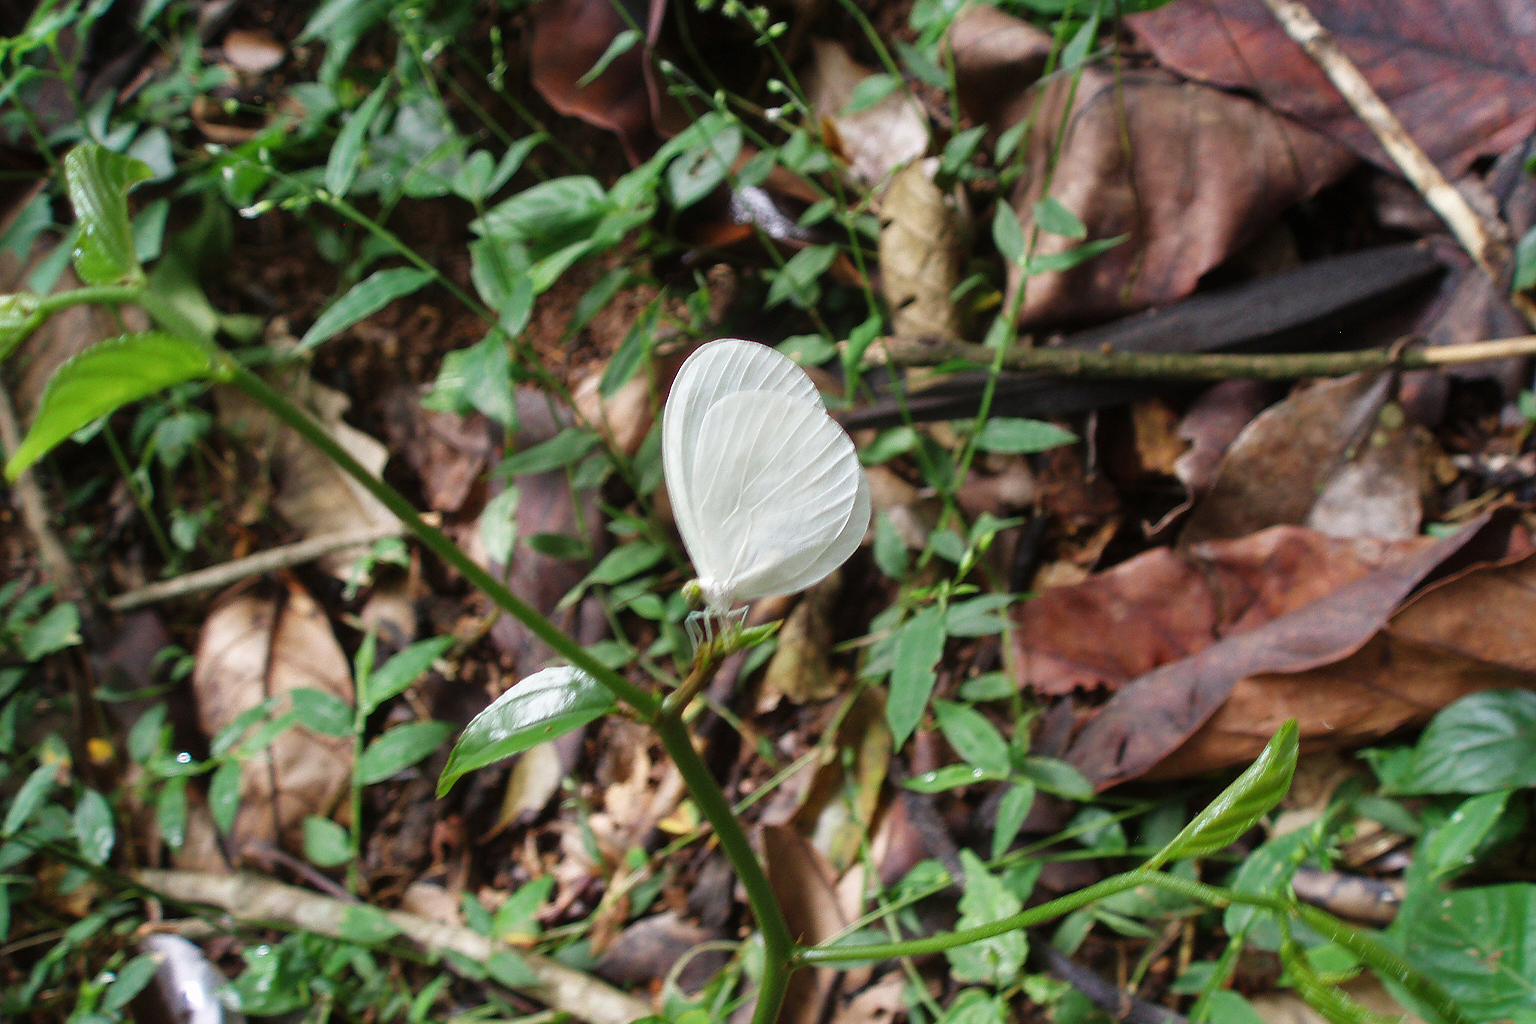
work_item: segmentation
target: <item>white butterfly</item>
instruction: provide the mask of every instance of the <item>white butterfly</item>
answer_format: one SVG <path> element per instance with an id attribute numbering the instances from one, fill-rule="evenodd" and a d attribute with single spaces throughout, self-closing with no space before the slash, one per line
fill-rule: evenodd
<path id="1" fill-rule="evenodd" d="M 796 363 L 771 348 L 745 340 L 722 339 L 702 345 L 681 366 L 663 413 L 662 442 L 664 472 L 677 526 L 696 570 L 708 613 L 718 619 L 739 602 L 803 590 L 827 576 L 856 550 L 870 524 L 870 491 L 851 439 L 827 413 L 812 381 Z"/>

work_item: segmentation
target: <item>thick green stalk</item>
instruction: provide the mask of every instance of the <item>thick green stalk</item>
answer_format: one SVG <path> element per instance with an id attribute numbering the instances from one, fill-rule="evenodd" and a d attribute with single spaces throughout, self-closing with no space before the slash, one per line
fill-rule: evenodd
<path id="1" fill-rule="evenodd" d="M 663 714 L 660 700 L 599 662 L 467 556 L 445 535 L 425 521 L 398 492 L 357 463 L 321 426 L 253 372 L 225 357 L 219 376 L 261 403 L 282 421 L 300 433 L 390 509 L 416 535 L 419 540 L 574 665 L 586 671 L 636 711 L 641 719 L 651 725 L 677 766 L 701 814 L 709 822 L 742 883 L 764 939 L 765 965 L 753 1024 L 774 1024 L 786 989 L 793 946 L 783 914 L 742 826 L 715 780 L 693 746 L 689 734 L 677 714 Z"/>

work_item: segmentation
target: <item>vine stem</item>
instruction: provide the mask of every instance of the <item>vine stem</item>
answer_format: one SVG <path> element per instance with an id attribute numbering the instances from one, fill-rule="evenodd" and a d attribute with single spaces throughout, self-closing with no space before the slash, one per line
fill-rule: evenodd
<path id="1" fill-rule="evenodd" d="M 785 995 L 794 946 L 783 913 L 739 819 L 696 749 L 676 707 L 663 714 L 662 701 L 601 663 L 466 555 L 450 538 L 424 520 L 403 496 L 352 458 L 323 427 L 255 373 L 225 355 L 220 358 L 214 375 L 249 395 L 311 443 L 388 507 L 429 550 L 436 554 L 573 665 L 587 672 L 633 709 L 639 719 L 652 727 L 682 776 L 700 813 L 708 821 L 744 888 L 764 942 L 764 968 L 752 1024 L 774 1024 Z"/>

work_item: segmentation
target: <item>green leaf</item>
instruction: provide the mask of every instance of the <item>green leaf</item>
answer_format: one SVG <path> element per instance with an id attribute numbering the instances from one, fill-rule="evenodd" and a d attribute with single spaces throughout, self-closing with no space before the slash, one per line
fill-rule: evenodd
<path id="1" fill-rule="evenodd" d="M 902 626 L 898 636 L 886 712 L 887 723 L 892 731 L 894 749 L 900 749 L 920 720 L 936 681 L 934 666 L 942 655 L 945 639 L 943 617 L 938 607 L 934 606 L 923 610 Z"/>
<path id="2" fill-rule="evenodd" d="M 1253 763 L 1186 826 L 1166 847 L 1151 858 L 1144 867 L 1152 870 L 1171 860 L 1198 857 L 1223 849 L 1249 829 L 1282 799 L 1289 788 L 1295 769 L 1298 751 L 1299 729 L 1295 719 L 1290 719 L 1282 726 Z"/>
<path id="3" fill-rule="evenodd" d="M 5 358 L 41 324 L 43 318 L 38 312 L 40 297 L 27 291 L 15 294 L 0 296 L 0 361 Z"/>
<path id="4" fill-rule="evenodd" d="M 1019 929 L 944 951 L 950 962 L 954 979 L 960 982 L 978 982 L 1000 987 L 1013 983 L 1022 968 L 1028 948 L 1024 930 Z M 960 917 L 955 927 L 961 930 L 992 923 L 1019 913 L 1023 902 L 997 877 L 991 874 L 983 861 L 968 849 L 961 849 L 960 856 L 965 874 L 964 892 L 959 902 Z"/>
<path id="5" fill-rule="evenodd" d="M 508 565 L 517 537 L 516 511 L 519 499 L 519 492 L 517 486 L 507 486 L 503 491 L 487 502 L 477 522 L 480 535 L 490 561 L 501 566 Z"/>
<path id="6" fill-rule="evenodd" d="M 996 727 L 982 714 L 969 706 L 948 701 L 936 701 L 933 706 L 935 715 L 946 739 L 959 756 L 970 765 L 991 773 L 1006 773 L 1010 767 L 1008 744 Z"/>
<path id="7" fill-rule="evenodd" d="M 497 471 L 499 475 L 513 477 L 546 472 L 568 466 L 587 454 L 598 442 L 598 437 L 592 431 L 576 427 L 568 427 L 549 440 L 515 453 L 504 461 Z"/>
<path id="8" fill-rule="evenodd" d="M 991 854 L 994 859 L 999 858 L 1009 849 L 1033 806 L 1036 793 L 1034 785 L 1026 781 L 1021 781 L 1010 786 L 1003 794 L 998 803 L 994 829 Z"/>
<path id="9" fill-rule="evenodd" d="M 599 383 L 599 394 L 605 398 L 611 397 L 632 378 L 648 357 L 654 342 L 656 321 L 660 308 L 659 302 L 652 302 L 631 327 L 605 368 Z"/>
<path id="10" fill-rule="evenodd" d="M 975 445 L 982 450 L 1004 454 L 1033 454 L 1076 442 L 1076 435 L 1047 422 L 1018 418 L 990 418 L 976 436 Z"/>
<path id="11" fill-rule="evenodd" d="M 147 397 L 169 386 L 215 375 L 210 354 L 200 343 L 157 332 L 146 332 L 101 342 L 64 363 L 49 381 L 27 437 L 4 468 L 9 481 L 74 432 L 127 403 Z"/>
<path id="12" fill-rule="evenodd" d="M 401 930 L 380 909 L 364 904 L 352 904 L 345 907 L 338 929 L 340 936 L 351 942 L 367 946 L 377 945 L 399 934 Z"/>
<path id="13" fill-rule="evenodd" d="M 1536 694 L 1526 690 L 1489 690 L 1467 696 L 1443 708 L 1423 731 L 1410 762 L 1401 766 L 1401 778 L 1394 779 L 1393 790 L 1400 793 L 1480 793 L 1536 786 Z"/>
<path id="14" fill-rule="evenodd" d="M 175 776 L 165 781 L 156 803 L 156 822 L 162 838 L 171 849 L 179 849 L 185 842 L 187 817 L 186 776 Z"/>
<path id="15" fill-rule="evenodd" d="M 461 413 L 477 410 L 502 426 L 516 428 L 516 412 L 513 395 L 511 356 L 504 335 L 498 330 L 491 330 L 479 343 L 446 354 L 432 389 L 423 401 L 423 407 L 437 411 Z M 525 289 L 531 304 L 531 285 Z"/>
<path id="16" fill-rule="evenodd" d="M 239 761 L 230 758 L 221 762 L 213 774 L 208 787 L 208 807 L 214 822 L 220 833 L 227 836 L 231 832 L 240 803 L 242 767 Z"/>
<path id="17" fill-rule="evenodd" d="M 940 161 L 940 173 L 952 177 L 958 175 L 972 160 L 988 128 L 988 125 L 979 125 L 955 134 L 945 146 Z"/>
<path id="18" fill-rule="evenodd" d="M 103 995 L 100 1007 L 103 1012 L 110 1013 L 122 1010 L 148 985 L 158 971 L 160 958 L 152 953 L 143 953 L 130 960 L 117 972 L 116 977 Z"/>
<path id="19" fill-rule="evenodd" d="M 485 963 L 488 975 L 498 983 L 509 988 L 521 990 L 538 987 L 543 984 L 539 975 L 534 972 L 525 959 L 511 949 L 504 948 L 494 951 Z"/>
<path id="20" fill-rule="evenodd" d="M 893 579 L 900 580 L 904 578 L 908 567 L 908 553 L 906 544 L 887 512 L 882 511 L 876 515 L 873 553 L 876 566 L 887 576 Z"/>
<path id="21" fill-rule="evenodd" d="M 1310 830 L 1305 829 L 1270 838 L 1245 858 L 1230 884 L 1236 891 L 1265 896 L 1287 896 L 1292 878 L 1310 851 L 1311 841 Z M 1234 903 L 1224 911 L 1223 926 L 1229 935 L 1246 934 L 1249 942 L 1258 948 L 1273 952 L 1279 949 L 1281 936 L 1272 916 L 1254 906 Z"/>
<path id="22" fill-rule="evenodd" d="M 1082 239 L 1086 237 L 1087 229 L 1078 217 L 1054 197 L 1049 196 L 1035 203 L 1033 210 L 1034 222 L 1045 232 L 1074 239 Z"/>
<path id="23" fill-rule="evenodd" d="M 585 584 L 610 585 L 627 580 L 653 567 L 667 555 L 667 548 L 649 541 L 635 540 L 614 549 L 604 556 L 588 575 Z"/>
<path id="24" fill-rule="evenodd" d="M 740 153 L 743 140 L 741 129 L 736 124 L 729 124 L 716 133 L 702 140 L 672 161 L 667 170 L 667 186 L 674 206 L 680 210 L 688 208 L 706 197 L 725 181 L 730 168 Z"/>
<path id="25" fill-rule="evenodd" d="M 27 662 L 35 662 L 48 655 L 82 642 L 78 609 L 73 602 L 60 602 L 26 628 L 17 641 L 21 655 Z"/>
<path id="26" fill-rule="evenodd" d="M 295 351 L 301 353 L 315 347 L 361 320 L 379 311 L 396 299 L 415 292 L 434 278 L 433 274 L 417 268 L 393 268 L 376 272 L 355 285 L 319 316 L 301 339 Z"/>
<path id="27" fill-rule="evenodd" d="M 80 228 L 74 253 L 76 271 L 83 282 L 90 286 L 142 281 L 143 273 L 137 261 L 126 196 L 131 185 L 154 176 L 151 168 L 141 161 L 124 156 L 91 142 L 74 147 L 64 158 L 66 188 Z"/>
<path id="28" fill-rule="evenodd" d="M 1130 236 L 1124 234 L 1087 243 L 1062 252 L 1042 254 L 1030 257 L 1025 265 L 1025 273 L 1029 275 L 1068 270 L 1081 264 L 1123 243 Z"/>
<path id="29" fill-rule="evenodd" d="M 76 840 L 81 855 L 92 864 L 100 865 L 105 863 L 115 843 L 115 828 L 111 809 L 105 798 L 94 789 L 87 788 L 82 791 L 73 816 L 73 827 Z"/>
<path id="30" fill-rule="evenodd" d="M 961 685 L 959 695 L 962 699 L 971 702 L 993 701 L 1009 699 L 1018 692 L 1018 687 L 1007 673 L 1002 671 L 994 671 L 975 676 L 964 681 Z"/>
<path id="31" fill-rule="evenodd" d="M 340 737 L 351 736 L 354 728 L 354 710 L 340 697 L 330 692 L 312 688 L 300 688 L 290 691 L 291 707 L 298 719 L 307 729 L 323 735 Z"/>
<path id="32" fill-rule="evenodd" d="M 542 258 L 576 241 L 587 239 L 608 211 L 607 196 L 601 185 L 590 176 L 568 176 L 543 182 L 517 193 L 490 210 L 469 226 L 479 234 L 506 242 L 528 243 L 536 258 Z"/>
<path id="33" fill-rule="evenodd" d="M 945 629 L 948 636 L 969 637 L 993 635 L 1003 632 L 1009 624 L 1007 617 L 996 613 L 1014 602 L 1017 597 L 1007 594 L 984 594 L 970 599 L 952 602 L 946 612 Z"/>
<path id="34" fill-rule="evenodd" d="M 1019 775 L 1030 781 L 1041 790 L 1068 799 L 1082 801 L 1091 799 L 1094 794 L 1092 784 L 1071 764 L 1053 758 L 1031 755 L 1024 758 L 1018 769 Z"/>
<path id="35" fill-rule="evenodd" d="M 922 793 L 942 792 L 968 785 L 991 781 L 1001 781 L 1007 778 L 1007 772 L 990 771 L 968 764 L 954 764 L 914 776 L 901 783 L 905 788 Z"/>
<path id="36" fill-rule="evenodd" d="M 348 117 L 329 152 L 324 175 L 324 186 L 329 193 L 338 198 L 344 198 L 352 186 L 360 167 L 368 133 L 376 120 L 393 82 L 393 78 L 385 78 Z"/>
<path id="37" fill-rule="evenodd" d="M 785 301 L 790 301 L 800 308 L 807 309 L 814 306 L 820 295 L 818 280 L 829 269 L 837 254 L 837 246 L 828 244 L 808 246 L 795 253 L 774 276 L 765 303 L 765 308 L 771 308 Z"/>
<path id="38" fill-rule="evenodd" d="M 576 85 L 578 89 L 584 88 L 601 76 L 614 60 L 631 50 L 640 42 L 642 35 L 638 29 L 630 28 L 621 31 L 615 35 L 604 52 L 593 66 L 577 80 Z"/>
<path id="39" fill-rule="evenodd" d="M 1430 878 L 1446 877 L 1465 871 L 1475 863 L 1477 853 L 1504 814 L 1511 791 L 1481 794 L 1464 801 L 1445 823 L 1436 828 L 1415 852 L 1415 870 Z"/>
<path id="40" fill-rule="evenodd" d="M 877 73 L 863 78 L 853 89 L 848 103 L 842 112 L 844 116 L 856 114 L 872 108 L 894 92 L 901 84 L 900 79 L 888 73 Z"/>
<path id="41" fill-rule="evenodd" d="M 1022 268 L 1025 264 L 1027 243 L 1017 213 L 1007 203 L 999 201 L 997 205 L 992 224 L 992 237 L 998 252 L 1009 262 Z"/>
<path id="42" fill-rule="evenodd" d="M 53 787 L 58 766 L 51 764 L 42 764 L 33 770 L 20 788 L 7 811 L 3 824 L 0 828 L 0 835 L 10 837 L 23 827 L 41 805 Z"/>
<path id="43" fill-rule="evenodd" d="M 303 846 L 306 859 L 319 867 L 334 867 L 349 862 L 352 858 L 348 832 L 342 826 L 327 818 L 310 815 L 304 818 L 302 825 Z"/>
<path id="44" fill-rule="evenodd" d="M 356 768 L 356 776 L 360 785 L 369 785 L 384 781 L 429 755 L 443 743 L 452 732 L 452 726 L 446 722 L 426 721 L 404 724 L 388 730 L 372 742 L 359 757 Z"/>
<path id="45" fill-rule="evenodd" d="M 585 542 L 578 538 L 560 533 L 536 533 L 527 537 L 525 541 L 527 547 L 536 552 L 554 558 L 566 560 L 585 559 L 589 554 L 589 549 Z"/>
<path id="46" fill-rule="evenodd" d="M 614 695 L 584 671 L 571 666 L 557 666 L 540 671 L 510 688 L 467 725 L 452 751 L 438 783 L 438 796 L 445 794 L 460 776 L 580 727 L 608 712 L 616 703 Z"/>
<path id="47" fill-rule="evenodd" d="M 1407 903 L 1391 930 L 1408 962 L 1444 987 L 1456 1007 L 1471 1021 L 1505 1020 L 1536 1004 L 1536 885 L 1517 883 L 1462 889 Z"/>
<path id="48" fill-rule="evenodd" d="M 402 692 L 418 680 L 454 643 L 453 636 L 442 636 L 414 643 L 389 659 L 383 666 L 375 669 L 362 688 L 361 706 L 364 714 L 370 714 L 386 701 Z"/>
<path id="49" fill-rule="evenodd" d="M 1532 227 L 1521 239 L 1516 248 L 1512 290 L 1516 292 L 1528 290 L 1536 286 L 1536 227 Z"/>

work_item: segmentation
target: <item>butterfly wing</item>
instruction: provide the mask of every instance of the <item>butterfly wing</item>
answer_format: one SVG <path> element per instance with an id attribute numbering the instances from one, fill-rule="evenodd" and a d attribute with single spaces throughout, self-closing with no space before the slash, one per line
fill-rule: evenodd
<path id="1" fill-rule="evenodd" d="M 715 402 L 701 421 L 701 434 L 709 442 L 697 448 L 692 476 L 694 515 L 703 526 L 697 547 L 689 544 L 700 577 L 720 585 L 733 601 L 794 592 L 817 582 L 850 555 L 863 536 L 869 520 L 869 491 L 851 439 L 827 414 L 820 403 L 776 392 L 752 391 L 726 395 Z"/>
<path id="2" fill-rule="evenodd" d="M 703 533 L 715 531 L 716 523 L 698 518 L 692 475 L 701 438 L 714 439 L 703 431 L 705 414 L 724 396 L 744 391 L 763 391 L 789 395 L 820 406 L 820 397 L 806 373 L 788 357 L 764 345 L 740 339 L 722 339 L 702 345 L 686 360 L 676 376 L 663 412 L 662 437 L 663 468 L 675 519 L 686 548 L 697 564 Z M 702 574 L 705 568 L 695 565 Z"/>

